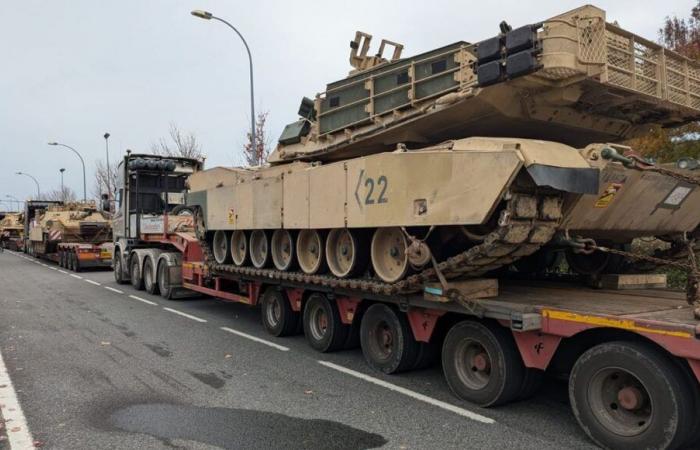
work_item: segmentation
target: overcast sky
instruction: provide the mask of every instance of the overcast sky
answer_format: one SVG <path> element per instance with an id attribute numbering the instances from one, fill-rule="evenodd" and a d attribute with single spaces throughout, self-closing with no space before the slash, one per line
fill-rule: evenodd
<path id="1" fill-rule="evenodd" d="M 349 70 L 348 43 L 357 29 L 373 34 L 377 42 L 383 37 L 405 44 L 404 57 L 461 40 L 474 42 L 496 35 L 501 19 L 515 26 L 537 22 L 582 4 L 570 0 L 466 1 L 439 0 L 421 1 L 268 1 L 80 0 L 0 0 L 0 51 L 0 200 L 11 194 L 23 200 L 36 192 L 31 179 L 14 174 L 25 170 L 39 180 L 43 192 L 60 187 L 59 167 L 66 168 L 65 183 L 82 195 L 82 174 L 79 159 L 67 149 L 47 146 L 46 142 L 55 140 L 73 146 L 82 153 L 86 161 L 90 196 L 95 161 L 105 157 L 103 133 L 109 131 L 111 159 L 117 159 L 126 148 L 146 152 L 154 141 L 167 134 L 170 121 L 196 134 L 207 157 L 207 167 L 241 164 L 241 146 L 249 123 L 248 63 L 244 47 L 236 35 L 221 23 L 198 20 L 188 13 L 193 9 L 205 9 L 232 22 L 247 39 L 254 57 L 257 110 L 269 112 L 269 133 L 274 144 L 284 125 L 295 120 L 300 99 L 323 90 L 326 83 L 344 77 Z M 694 0 L 643 1 L 635 0 L 604 0 L 596 4 L 608 11 L 608 21 L 617 20 L 622 27 L 655 41 L 664 15 L 688 16 Z M 9 206 L 0 202 L 0 211 Z"/>

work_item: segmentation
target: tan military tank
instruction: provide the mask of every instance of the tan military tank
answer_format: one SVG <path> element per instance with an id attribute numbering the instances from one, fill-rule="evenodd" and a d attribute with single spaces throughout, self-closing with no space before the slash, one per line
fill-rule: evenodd
<path id="1" fill-rule="evenodd" d="M 2 241 L 5 247 L 11 250 L 20 250 L 24 234 L 23 219 L 24 215 L 21 213 L 7 213 L 4 218 L 0 222 L 0 241 Z"/>
<path id="2" fill-rule="evenodd" d="M 111 262 L 111 249 L 105 245 L 111 246 L 111 224 L 110 217 L 104 212 L 97 210 L 94 201 L 84 202 L 59 203 L 51 205 L 36 215 L 29 227 L 28 251 L 36 256 L 55 260 L 59 265 L 76 271 L 87 267 L 108 266 Z"/>
<path id="3" fill-rule="evenodd" d="M 216 262 L 228 270 L 332 284 L 358 277 L 369 287 L 382 292 L 410 290 L 435 277 L 479 276 L 537 252 L 559 233 L 623 242 L 639 236 L 674 235 L 695 229 L 700 222 L 700 193 L 694 180 L 659 171 L 632 155 L 633 149 L 615 144 L 648 130 L 650 125 L 677 126 L 700 118 L 700 65 L 605 21 L 605 12 L 592 6 L 585 6 L 542 22 L 513 29 L 503 22 L 500 35 L 475 44 L 460 42 L 401 60 L 401 46 L 384 40 L 377 55 L 369 56 L 370 36 L 359 31 L 351 45 L 351 63 L 355 69 L 348 77 L 332 83 L 313 100 L 303 99 L 299 112 L 301 119 L 285 128 L 267 166 L 251 168 L 215 168 L 192 175 L 188 204 L 199 206 Z M 394 44 L 392 59 L 384 59 L 383 50 Z"/>

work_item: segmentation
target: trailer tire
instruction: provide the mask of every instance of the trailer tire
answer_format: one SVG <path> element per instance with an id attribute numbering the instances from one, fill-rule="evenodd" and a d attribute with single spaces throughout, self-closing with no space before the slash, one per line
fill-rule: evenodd
<path id="1" fill-rule="evenodd" d="M 409 322 L 405 315 L 384 304 L 378 303 L 369 307 L 365 312 L 362 319 L 360 334 L 362 351 L 368 365 L 376 370 L 389 374 L 405 371 L 413 368 L 419 356 L 419 344 L 414 338 Z"/>
<path id="2" fill-rule="evenodd" d="M 75 253 L 71 251 L 68 252 L 69 265 L 69 269 L 72 271 L 77 271 L 77 257 Z"/>
<path id="3" fill-rule="evenodd" d="M 588 436 L 599 445 L 608 448 L 659 448 L 672 449 L 681 447 L 688 439 L 694 423 L 693 398 L 687 387 L 684 376 L 668 355 L 646 343 L 618 341 L 598 345 L 588 350 L 576 362 L 569 378 L 569 394 L 572 410 L 579 423 Z"/>
<path id="4" fill-rule="evenodd" d="M 157 273 L 154 266 L 153 260 L 151 257 L 147 257 L 144 264 L 143 269 L 143 278 L 144 288 L 146 292 L 152 295 L 157 295 L 159 292 L 159 287 L 157 279 Z"/>
<path id="5" fill-rule="evenodd" d="M 58 263 L 59 267 L 64 268 L 65 266 L 65 252 L 63 251 L 59 251 Z"/>
<path id="6" fill-rule="evenodd" d="M 263 325 L 267 332 L 272 335 L 278 337 L 287 336 L 295 334 L 300 320 L 300 314 L 292 310 L 291 305 L 285 292 L 278 289 L 274 286 L 270 286 L 264 293 L 261 303 L 261 317 Z"/>
<path id="7" fill-rule="evenodd" d="M 496 324 L 466 320 L 455 324 L 446 335 L 442 350 L 442 362 L 444 375 L 450 389 L 459 397 L 483 407 L 500 405 L 510 402 L 518 396 L 524 377 L 524 365 L 513 338 L 508 329 Z"/>
<path id="8" fill-rule="evenodd" d="M 173 289 L 170 284 L 169 273 L 168 269 L 167 264 L 163 259 L 158 263 L 157 276 L 158 289 L 161 297 L 168 300 L 171 300 L 173 296 Z"/>
<path id="9" fill-rule="evenodd" d="M 539 391 L 543 384 L 544 380 L 544 371 L 539 369 L 531 368 L 526 367 L 522 385 L 518 394 L 515 400 L 524 400 L 532 397 Z"/>
<path id="10" fill-rule="evenodd" d="M 144 284 L 140 266 L 139 258 L 135 255 L 131 257 L 130 264 L 129 277 L 130 275 L 131 284 L 135 289 L 140 290 L 144 290 Z"/>
<path id="11" fill-rule="evenodd" d="M 81 272 L 82 269 L 80 265 L 80 261 L 78 257 L 77 250 L 76 252 L 72 252 L 73 258 L 73 271 L 77 272 Z"/>
<path id="12" fill-rule="evenodd" d="M 115 252 L 113 258 L 113 268 L 114 278 L 116 283 L 122 285 L 127 283 L 124 277 L 123 267 L 122 260 L 119 249 L 115 249 Z"/>
<path id="13" fill-rule="evenodd" d="M 307 341 L 311 347 L 320 352 L 330 352 L 342 349 L 346 341 L 350 326 L 342 323 L 336 301 L 328 299 L 326 295 L 319 293 L 313 293 L 307 300 L 305 304 L 303 316 L 303 323 L 304 333 Z"/>

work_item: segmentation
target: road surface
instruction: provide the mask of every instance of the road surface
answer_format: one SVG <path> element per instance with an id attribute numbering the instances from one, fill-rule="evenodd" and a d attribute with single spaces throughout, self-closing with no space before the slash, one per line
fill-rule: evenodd
<path id="1" fill-rule="evenodd" d="M 303 336 L 275 339 L 264 332 L 256 309 L 207 298 L 169 301 L 115 283 L 111 272 L 68 273 L 51 264 L 8 251 L 0 255 L 0 352 L 10 379 L 4 385 L 0 374 L 0 405 L 6 427 L 0 427 L 0 449 L 19 448 L 23 445 L 60 449 L 129 448 L 149 449 L 270 448 L 308 448 L 341 449 L 506 448 L 533 449 L 594 448 L 580 429 L 569 409 L 566 384 L 550 379 L 541 393 L 532 400 L 486 410 L 453 397 L 444 382 L 439 367 L 393 376 L 380 375 L 365 366 L 360 349 L 321 355 L 307 346 Z M 6 400 L 11 389 L 18 398 L 16 407 Z"/>

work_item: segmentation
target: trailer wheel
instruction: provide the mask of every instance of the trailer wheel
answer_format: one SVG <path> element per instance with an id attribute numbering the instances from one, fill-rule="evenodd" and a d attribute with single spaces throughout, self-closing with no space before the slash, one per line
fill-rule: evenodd
<path id="1" fill-rule="evenodd" d="M 141 272 L 138 256 L 134 255 L 130 261 L 130 277 L 131 283 L 134 288 L 138 290 L 143 290 L 144 288 L 143 278 Z"/>
<path id="2" fill-rule="evenodd" d="M 292 310 L 290 303 L 285 293 L 272 286 L 267 289 L 264 294 L 261 303 L 261 316 L 263 325 L 268 333 L 276 337 L 287 336 L 291 335 L 295 333 L 300 319 L 300 314 Z"/>
<path id="3" fill-rule="evenodd" d="M 144 264 L 143 271 L 143 281 L 146 292 L 152 295 L 157 295 L 159 292 L 159 288 L 153 261 L 151 257 L 147 257 Z"/>
<path id="4" fill-rule="evenodd" d="M 157 273 L 157 277 L 158 289 L 162 298 L 169 300 L 172 299 L 173 289 L 170 284 L 169 272 L 167 265 L 165 261 L 161 261 L 158 265 Z"/>
<path id="5" fill-rule="evenodd" d="M 514 400 L 517 396 L 523 383 L 524 366 L 514 341 L 507 329 L 499 325 L 468 320 L 454 325 L 448 333 L 443 344 L 442 361 L 444 376 L 451 390 L 459 397 L 482 406 L 496 406 Z"/>
<path id="6" fill-rule="evenodd" d="M 75 253 L 69 250 L 68 255 L 69 265 L 69 269 L 72 271 L 77 271 L 77 257 Z"/>
<path id="7" fill-rule="evenodd" d="M 363 315 L 360 332 L 361 346 L 365 359 L 369 366 L 376 370 L 389 374 L 412 369 L 416 362 L 419 355 L 419 344 L 415 339 L 407 319 L 404 314 L 397 314 L 395 310 L 384 304 L 376 304 L 369 307 Z"/>
<path id="8" fill-rule="evenodd" d="M 569 382 L 569 395 L 573 412 L 582 428 L 597 444 L 607 448 L 678 448 L 684 444 L 693 426 L 694 416 L 697 412 L 692 409 L 693 398 L 685 383 L 683 374 L 670 358 L 659 350 L 643 343 L 633 342 L 610 342 L 593 347 L 582 355 L 574 365 Z"/>
<path id="9" fill-rule="evenodd" d="M 122 260 L 119 249 L 115 249 L 115 252 L 113 256 L 113 270 L 115 282 L 118 284 L 125 284 L 126 282 L 124 276 Z"/>
<path id="10" fill-rule="evenodd" d="M 343 348 L 346 341 L 350 326 L 343 324 L 341 320 L 339 311 L 336 302 L 328 299 L 324 294 L 318 293 L 314 293 L 307 300 L 304 308 L 303 321 L 304 333 L 307 341 L 312 348 L 321 352 L 329 352 L 338 350 Z"/>
<path id="11" fill-rule="evenodd" d="M 526 367 L 522 385 L 516 399 L 519 400 L 525 400 L 535 395 L 539 391 L 543 384 L 544 380 L 544 371 L 539 369 L 531 368 Z"/>
<path id="12" fill-rule="evenodd" d="M 73 258 L 73 271 L 78 272 L 79 272 L 82 270 L 78 256 L 77 251 L 71 253 Z"/>
<path id="13" fill-rule="evenodd" d="M 63 251 L 59 251 L 59 262 L 58 260 L 59 267 L 65 268 L 65 252 Z"/>

